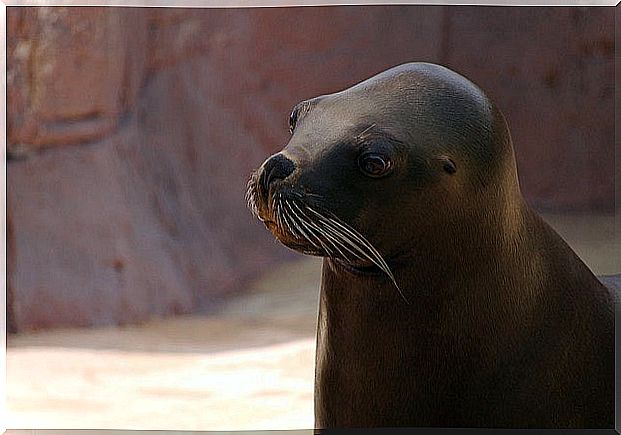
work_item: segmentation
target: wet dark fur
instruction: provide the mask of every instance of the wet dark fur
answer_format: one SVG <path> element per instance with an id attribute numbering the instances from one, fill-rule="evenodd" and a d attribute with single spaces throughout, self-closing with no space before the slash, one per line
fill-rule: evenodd
<path id="1" fill-rule="evenodd" d="M 282 153 L 296 165 L 294 173 L 262 190 L 259 181 L 261 170 L 251 179 L 249 190 L 256 213 L 283 243 L 300 251 L 326 256 L 326 252 L 314 252 L 285 228 L 276 226 L 269 200 L 284 198 L 328 212 L 355 228 L 382 253 L 407 301 L 402 300 L 390 279 L 370 263 L 347 264 L 332 258 L 324 259 L 317 337 L 315 410 L 316 428 L 398 426 L 435 427 L 560 428 L 612 428 L 614 423 L 614 306 L 613 297 L 566 244 L 521 198 L 510 136 L 504 118 L 484 94 L 466 79 L 444 68 L 428 64 L 407 64 L 387 71 L 345 91 L 304 101 L 291 140 Z M 354 163 L 360 147 L 385 151 L 392 159 L 395 170 L 383 179 L 371 179 L 362 175 Z M 445 169 L 448 162 L 455 165 L 456 172 Z"/>

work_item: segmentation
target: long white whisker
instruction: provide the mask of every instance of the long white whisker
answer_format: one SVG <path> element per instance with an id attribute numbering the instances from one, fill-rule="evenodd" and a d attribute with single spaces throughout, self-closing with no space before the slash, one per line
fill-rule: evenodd
<path id="1" fill-rule="evenodd" d="M 302 228 L 301 230 L 299 223 L 296 219 L 294 214 L 289 210 L 285 208 L 288 216 L 292 225 L 293 225 L 296 231 L 296 233 L 299 238 L 306 239 L 307 237 L 304 233 Z"/>
<path id="2" fill-rule="evenodd" d="M 311 211 L 318 215 L 326 226 L 330 225 L 334 234 L 350 244 L 354 248 L 358 250 L 366 258 L 374 263 L 383 263 L 383 260 L 379 254 L 371 244 L 358 233 L 347 228 L 342 224 L 335 220 L 324 216 L 315 211 L 311 207 L 306 207 Z M 367 248 L 368 252 L 361 248 L 360 246 Z M 354 241 L 358 242 L 358 244 L 352 242 Z M 381 268 L 380 264 L 376 264 Z M 338 228 L 334 226 L 335 224 Z"/>
<path id="3" fill-rule="evenodd" d="M 287 213 L 284 218 L 285 220 L 286 225 L 290 233 L 294 235 L 295 237 L 300 238 L 304 238 L 304 236 L 300 233 L 299 232 L 293 221 L 292 217 L 290 217 Z"/>
<path id="4" fill-rule="evenodd" d="M 365 247 L 369 251 L 366 256 L 370 255 L 374 258 L 373 262 L 377 264 L 379 268 L 386 269 L 386 273 L 392 278 L 392 274 L 389 269 L 387 265 L 383 259 L 381 255 L 371 244 L 368 240 L 367 240 L 359 233 L 352 228 L 341 222 L 333 218 L 328 218 L 322 216 L 322 218 L 331 223 L 337 226 L 351 238 L 357 241 L 361 246 Z M 353 247 L 356 244 L 352 244 Z M 312 211 L 314 210 L 308 208 Z"/>
<path id="5" fill-rule="evenodd" d="M 343 253 L 339 247 L 340 244 L 338 240 L 333 237 L 330 233 L 326 233 L 325 229 L 316 224 L 295 202 L 292 206 L 296 207 L 300 214 L 300 218 L 307 218 L 302 220 L 306 223 L 305 224 L 313 229 L 321 236 L 325 238 L 324 243 L 332 246 L 336 250 L 337 250 L 344 259 L 349 262 L 349 258 Z M 323 245 L 321 246 L 325 246 L 326 250 L 328 250 L 327 246 Z M 331 252 L 329 256 L 334 256 Z"/>
<path id="6" fill-rule="evenodd" d="M 293 223 L 289 223 L 290 218 L 286 210 L 284 208 L 283 210 L 283 220 L 290 233 L 294 235 L 296 237 L 302 238 L 302 235 L 297 232 L 294 228 Z"/>
<path id="7" fill-rule="evenodd" d="M 360 137 L 362 136 L 375 126 L 376 125 L 375 123 L 371 125 L 364 130 L 360 133 L 356 136 L 358 137 Z"/>
<path id="8" fill-rule="evenodd" d="M 296 216 L 300 225 L 304 227 L 308 232 L 321 246 L 328 254 L 329 256 L 333 257 L 334 255 L 332 251 L 321 238 L 321 231 L 317 236 L 317 230 L 312 228 L 306 220 L 301 218 L 297 213 Z"/>
<path id="9" fill-rule="evenodd" d="M 348 262 L 352 262 L 349 257 L 344 251 L 348 252 L 354 256 L 354 258 L 361 258 L 357 253 L 353 252 L 344 245 L 341 241 L 328 231 L 326 231 L 326 227 L 322 228 L 312 222 L 308 221 L 309 225 L 313 225 L 325 238 L 327 243 L 328 243 L 336 249 L 343 259 L 344 259 Z"/>
<path id="10" fill-rule="evenodd" d="M 368 256 L 360 254 L 361 250 L 353 250 L 347 246 L 347 244 L 355 246 L 355 244 L 349 240 L 337 230 L 327 223 L 327 221 L 322 221 L 323 227 L 322 229 L 324 236 L 330 240 L 332 245 L 336 248 L 346 261 L 351 262 L 349 258 L 340 248 L 350 253 L 354 258 L 361 259 L 366 259 L 370 260 Z M 345 242 L 348 244 L 343 243 Z"/>
<path id="11" fill-rule="evenodd" d="M 252 178 L 248 181 L 245 196 L 246 203 L 252 214 L 260 220 L 263 221 L 263 220 L 259 215 L 258 209 L 256 201 L 256 197 L 255 184 Z"/>
<path id="12" fill-rule="evenodd" d="M 289 205 L 288 201 L 284 201 L 284 208 L 289 210 L 291 214 L 291 219 L 294 224 L 296 224 L 296 227 L 302 235 L 303 238 L 314 246 L 315 248 L 320 249 L 316 242 L 315 242 L 307 235 L 305 231 L 301 228 L 299 220 L 297 219 L 295 214 Z"/>
<path id="13" fill-rule="evenodd" d="M 364 237 L 352 228 L 341 222 L 334 217 L 326 217 L 321 214 L 310 207 L 305 207 L 315 214 L 326 223 L 327 222 L 337 226 L 348 235 L 370 251 L 369 253 L 366 252 L 360 247 L 354 243 L 349 238 L 345 237 L 341 233 L 341 239 L 349 243 L 354 248 L 360 251 L 363 255 L 387 274 L 399 292 L 402 298 L 408 303 L 409 302 L 400 289 L 392 272 L 380 253 Z"/>
<path id="14" fill-rule="evenodd" d="M 283 228 L 282 217 L 282 205 L 280 201 L 279 201 L 277 205 L 275 216 L 276 216 L 276 221 L 277 225 L 279 228 Z"/>
<path id="15" fill-rule="evenodd" d="M 338 230 L 338 229 L 333 227 L 332 230 L 335 235 L 341 240 L 346 243 L 358 252 L 356 255 L 357 258 L 366 259 L 370 261 L 375 264 L 383 270 L 383 268 L 380 261 L 377 259 L 372 250 L 370 250 L 367 244 L 360 244 L 360 242 L 352 239 Z M 330 221 L 324 221 L 324 224 L 326 224 Z M 348 249 L 350 252 L 352 251 Z"/>
<path id="16" fill-rule="evenodd" d="M 321 214 L 312 208 L 307 206 L 306 208 L 310 211 L 318 216 L 322 220 L 331 222 L 340 228 L 347 233 L 353 238 L 357 240 L 363 244 L 369 244 L 369 242 L 361 235 L 356 231 L 342 223 L 338 220 L 332 217 L 327 217 Z"/>

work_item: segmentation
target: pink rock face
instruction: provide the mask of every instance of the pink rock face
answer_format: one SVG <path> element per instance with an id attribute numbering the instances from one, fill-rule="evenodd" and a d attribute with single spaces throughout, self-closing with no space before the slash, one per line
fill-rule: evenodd
<path id="1" fill-rule="evenodd" d="M 48 147 L 91 142 L 110 136 L 117 127 L 121 117 L 133 104 L 144 73 L 146 33 L 146 16 L 135 10 L 122 11 L 102 8 L 29 8 L 23 11 L 10 10 L 9 17 L 11 24 L 9 43 L 11 101 L 9 151 L 15 153 L 23 153 Z"/>
<path id="2" fill-rule="evenodd" d="M 442 63 L 472 79 L 489 93 L 506 115 L 512 131 L 524 194 L 537 207 L 555 210 L 611 210 L 614 204 L 614 9 L 604 8 L 516 8 L 379 6 L 240 9 L 56 8 L 8 8 L 8 153 L 14 158 L 8 165 L 8 210 L 11 227 L 9 248 L 12 321 L 18 330 L 74 325 L 97 325 L 134 322 L 156 315 L 208 311 L 270 265 L 294 256 L 278 245 L 245 208 L 244 186 L 250 171 L 287 142 L 287 113 L 299 100 L 342 89 L 394 65 L 412 60 Z"/>

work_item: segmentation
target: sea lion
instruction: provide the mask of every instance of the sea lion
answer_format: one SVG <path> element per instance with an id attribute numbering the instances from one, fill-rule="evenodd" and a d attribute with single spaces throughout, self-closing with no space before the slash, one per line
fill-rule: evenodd
<path id="1" fill-rule="evenodd" d="M 524 201 L 519 186 L 511 138 L 504 116 L 482 90 L 462 76 L 442 66 L 425 63 L 407 63 L 388 70 L 343 91 L 298 103 L 290 116 L 291 138 L 283 150 L 268 159 L 249 179 L 247 195 L 249 206 L 281 243 L 300 252 L 324 257 L 318 322 L 315 391 L 316 428 L 351 427 L 613 428 L 614 422 L 614 298 L 571 249 Z"/>

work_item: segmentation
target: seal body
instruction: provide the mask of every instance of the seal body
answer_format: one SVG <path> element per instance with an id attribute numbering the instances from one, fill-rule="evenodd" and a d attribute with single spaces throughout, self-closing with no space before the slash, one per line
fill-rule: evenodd
<path id="1" fill-rule="evenodd" d="M 520 192 L 510 135 L 504 117 L 485 94 L 467 79 L 439 65 L 412 63 L 395 67 L 341 92 L 318 97 L 298 104 L 291 115 L 292 139 L 282 152 L 268 159 L 249 181 L 248 198 L 251 208 L 282 243 L 301 252 L 324 257 L 317 335 L 315 398 L 316 427 L 396 427 L 611 428 L 614 424 L 614 301 L 612 295 L 555 232 L 525 203 Z"/>
<path id="2" fill-rule="evenodd" d="M 480 254 L 473 249 L 468 255 L 478 264 L 454 263 L 457 274 L 429 276 L 422 270 L 406 275 L 396 271 L 398 282 L 410 282 L 421 293 L 417 297 L 408 292 L 412 305 L 393 303 L 389 286 L 378 298 L 378 288 L 372 282 L 354 283 L 355 279 L 343 279 L 343 273 L 325 260 L 321 291 L 316 363 L 315 408 L 317 427 L 396 427 L 593 428 L 614 426 L 614 315 L 607 292 L 556 235 L 535 216 L 530 215 L 528 224 L 534 237 L 522 241 L 524 249 L 555 247 L 558 251 L 518 267 L 506 257 L 496 256 L 493 263 L 479 262 Z M 537 275 L 529 272 L 539 268 Z"/>

